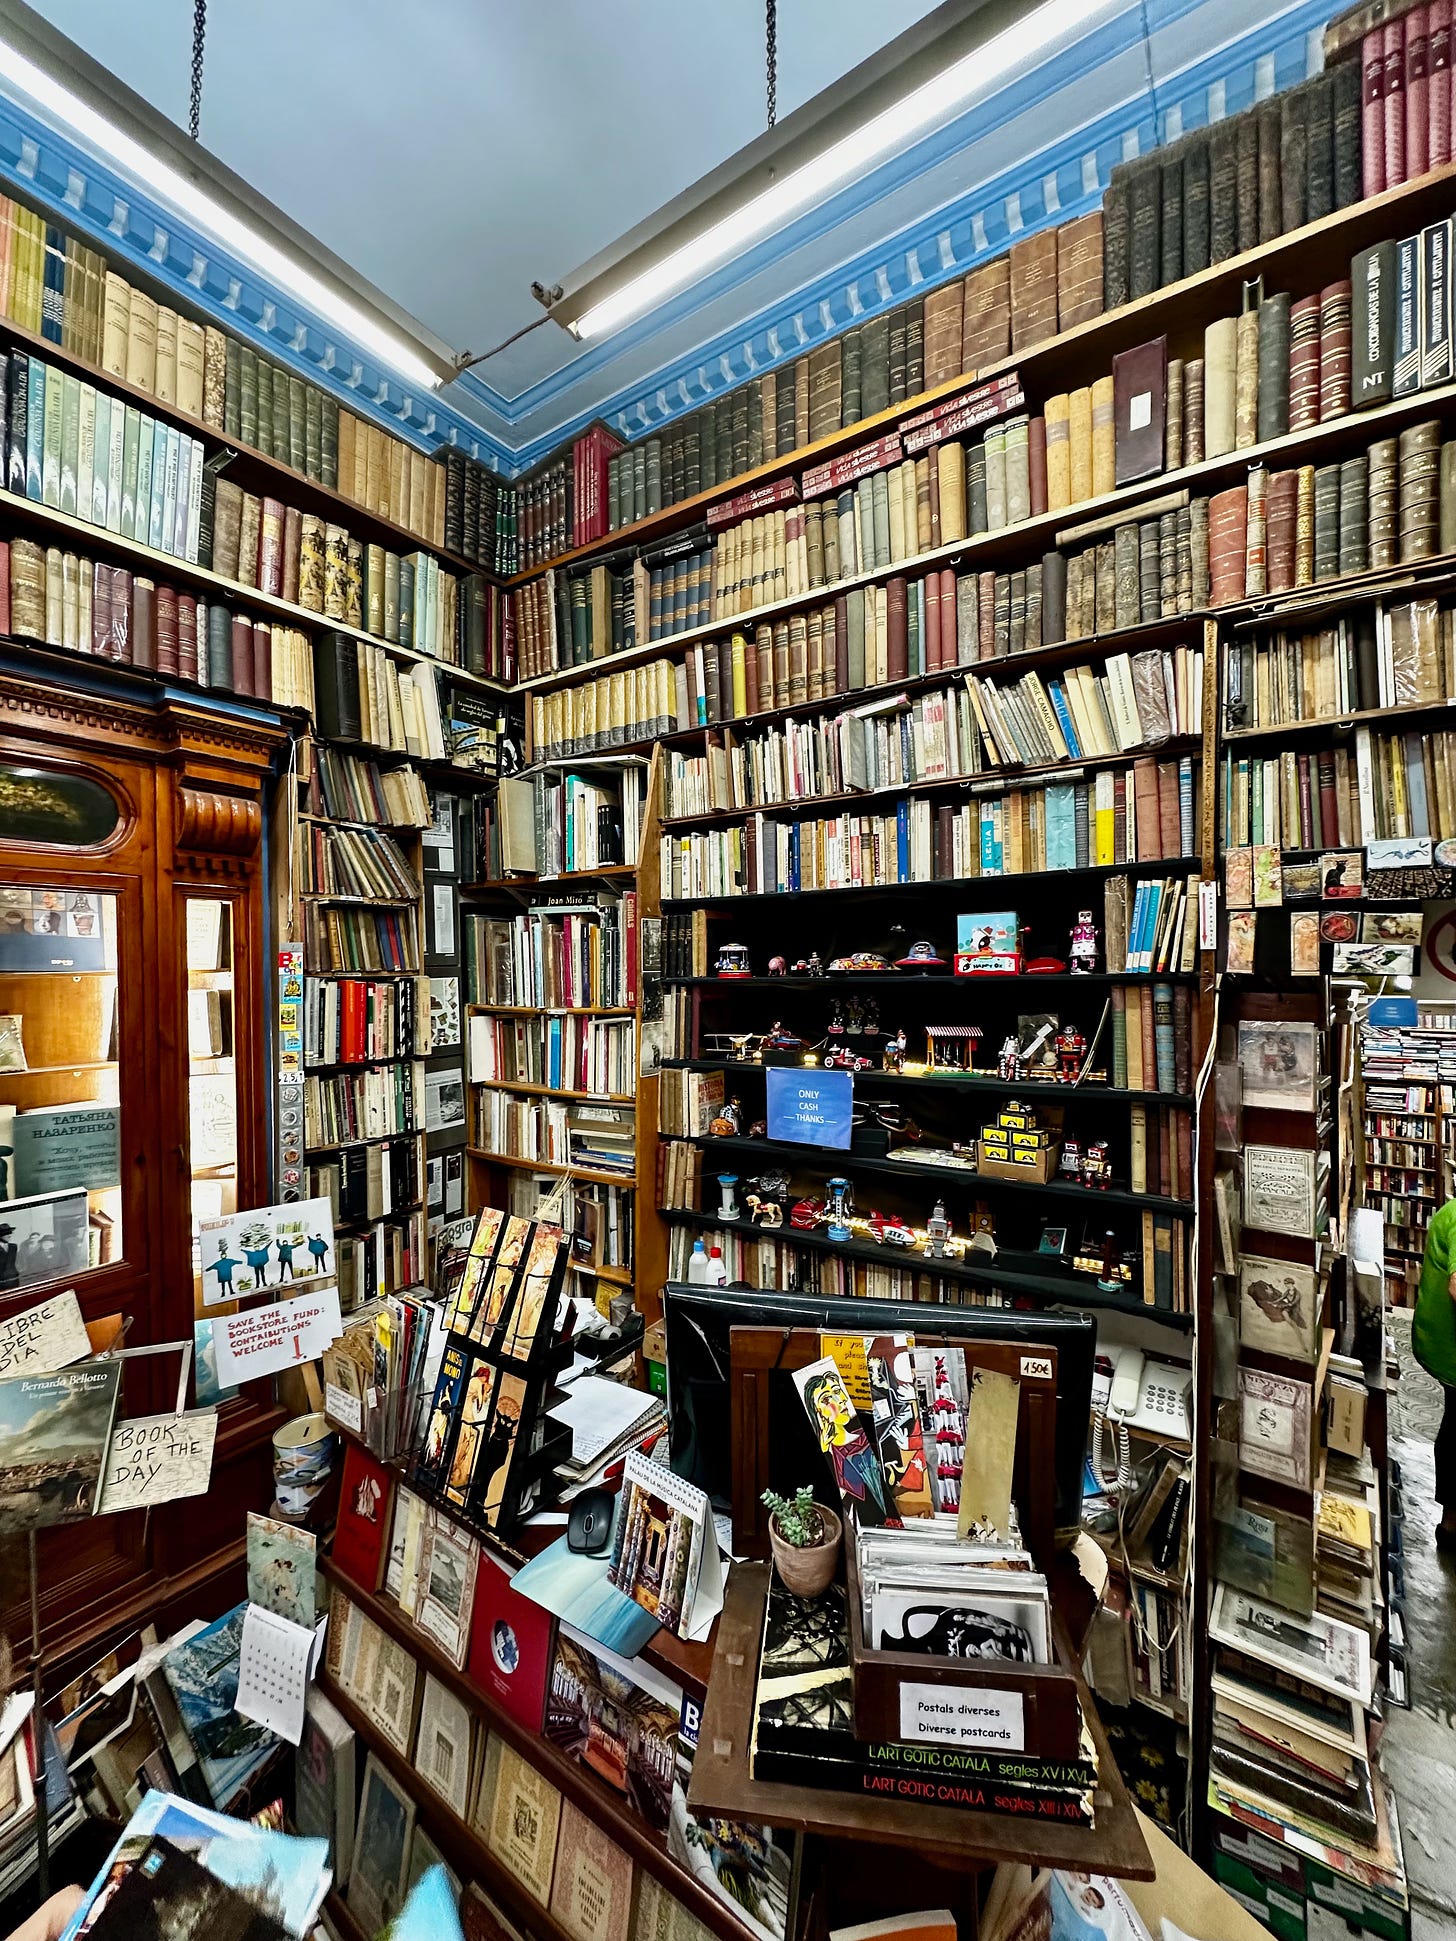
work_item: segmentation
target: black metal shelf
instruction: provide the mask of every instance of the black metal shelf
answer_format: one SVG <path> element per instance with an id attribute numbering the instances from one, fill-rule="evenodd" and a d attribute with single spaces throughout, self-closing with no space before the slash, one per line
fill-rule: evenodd
<path id="1" fill-rule="evenodd" d="M 1002 1096 L 1027 1094 L 1046 1101 L 1088 1098 L 1098 1102 L 1123 1101 L 1132 1104 L 1154 1104 L 1191 1108 L 1195 1102 L 1191 1095 L 1105 1086 L 1079 1086 L 1043 1080 L 1009 1080 L 987 1073 L 908 1074 L 868 1070 L 855 1075 L 867 1085 L 883 1083 L 943 1090 L 956 1090 Z M 705 1072 L 760 1074 L 773 1068 L 756 1062 L 711 1057 L 696 1059 L 663 1059 L 661 1068 Z"/>
<path id="2" fill-rule="evenodd" d="M 1032 972 L 952 975 L 948 964 L 944 969 L 925 972 L 892 971 L 881 973 L 825 973 L 817 977 L 799 974 L 738 976 L 699 975 L 663 977 L 664 985 L 733 991 L 742 989 L 818 993 L 832 993 L 841 989 L 929 990 L 938 995 L 948 991 L 987 992 L 1009 985 L 1064 986 L 1119 984 L 1152 985 L 1158 982 L 1196 984 L 1199 973 L 1178 971 L 1136 972 L 1036 973 Z"/>
<path id="3" fill-rule="evenodd" d="M 1142 1316 L 1189 1332 L 1195 1323 L 1192 1315 L 1159 1308 L 1130 1292 L 1124 1295 L 1102 1291 L 1088 1277 L 1053 1273 L 1033 1264 L 1052 1258 L 1016 1250 L 1003 1250 L 990 1262 L 930 1258 L 922 1253 L 866 1241 L 835 1242 L 822 1233 L 789 1227 L 769 1228 L 680 1209 L 665 1209 L 662 1216 L 670 1224 L 743 1234 L 747 1238 L 772 1240 L 838 1257 L 865 1261 L 869 1264 L 944 1277 L 967 1285 L 997 1288 L 1011 1295 L 1042 1298 L 1068 1306 L 1105 1309 Z"/>

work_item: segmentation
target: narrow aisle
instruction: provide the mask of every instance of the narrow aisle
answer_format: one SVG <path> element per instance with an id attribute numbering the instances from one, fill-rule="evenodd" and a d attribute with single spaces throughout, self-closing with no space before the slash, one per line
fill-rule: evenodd
<path id="1" fill-rule="evenodd" d="M 1392 1452 L 1400 1463 L 1403 1484 L 1405 1609 L 1411 1709 L 1391 1708 L 1381 1763 L 1397 1797 L 1412 1901 L 1412 1941 L 1456 1941 L 1456 1871 L 1451 1864 L 1456 1835 L 1456 1555 L 1438 1553 L 1432 1534 L 1439 1512 L 1434 1500 L 1433 1442 L 1442 1414 L 1442 1389 L 1416 1362 L 1410 1348 L 1410 1311 L 1394 1310 L 1390 1318 L 1401 1370 L 1396 1396 Z"/>

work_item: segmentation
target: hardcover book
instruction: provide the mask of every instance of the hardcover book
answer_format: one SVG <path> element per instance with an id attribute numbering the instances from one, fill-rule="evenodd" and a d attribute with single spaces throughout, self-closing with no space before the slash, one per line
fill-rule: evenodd
<path id="1" fill-rule="evenodd" d="M 0 1530 L 24 1530 L 80 1521 L 90 1516 L 95 1508 L 120 1391 L 121 1365 L 92 1363 L 47 1374 L 18 1374 L 0 1380 Z"/>
<path id="2" fill-rule="evenodd" d="M 542 1907 L 549 1905 L 563 1801 L 556 1789 L 498 1736 L 490 1737 L 477 1788 L 474 1822 L 494 1855 Z"/>
<path id="3" fill-rule="evenodd" d="M 1308 1490 L 1312 1485 L 1313 1396 L 1310 1383 L 1245 1366 L 1239 1368 L 1240 1429 L 1239 1460 L 1243 1471 L 1295 1489 Z"/>
<path id="4" fill-rule="evenodd" d="M 386 1559 L 386 1543 L 391 1521 L 392 1477 L 388 1470 L 356 1442 L 350 1441 L 346 1448 L 336 1531 L 331 1553 L 339 1568 L 369 1593 L 379 1590 Z"/>
<path id="5" fill-rule="evenodd" d="M 469 1678 L 529 1730 L 540 1731 L 552 1657 L 552 1614 L 512 1589 L 509 1576 L 492 1556 L 482 1553 L 476 1580 L 468 1661 Z"/>
<path id="6" fill-rule="evenodd" d="M 279 1742 L 267 1728 L 241 1718 L 235 1711 L 243 1623 L 249 1606 L 245 1602 L 167 1653 L 163 1667 L 188 1736 L 195 1750 L 214 1806 L 225 1812 L 271 1755 Z"/>
<path id="7" fill-rule="evenodd" d="M 552 1915 L 573 1941 L 627 1941 L 630 1927 L 633 1867 L 629 1856 L 599 1827 L 569 1802 L 563 1804 L 550 1906 Z"/>

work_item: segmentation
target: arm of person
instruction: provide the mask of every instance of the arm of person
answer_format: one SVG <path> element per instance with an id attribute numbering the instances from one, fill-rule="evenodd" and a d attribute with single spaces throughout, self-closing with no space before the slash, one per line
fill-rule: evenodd
<path id="1" fill-rule="evenodd" d="M 85 1898 L 84 1890 L 80 1886 L 72 1885 L 60 1889 L 10 1935 L 9 1941 L 58 1941 Z"/>

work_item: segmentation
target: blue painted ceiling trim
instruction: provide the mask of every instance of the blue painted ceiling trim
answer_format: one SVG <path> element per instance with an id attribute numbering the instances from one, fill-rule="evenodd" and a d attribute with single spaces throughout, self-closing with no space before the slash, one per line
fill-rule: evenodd
<path id="1" fill-rule="evenodd" d="M 633 437 L 665 425 L 848 326 L 960 275 L 1024 235 L 1095 207 L 1111 166 L 1123 156 L 1243 107 L 1258 95 L 1291 85 L 1308 71 L 1310 37 L 1328 19 L 1330 0 L 1303 0 L 1152 87 L 1142 86 L 1097 119 L 900 229 L 659 369 L 561 415 L 528 441 L 511 437 L 512 427 L 541 416 L 597 375 L 793 255 L 872 212 L 885 199 L 1137 46 L 1142 22 L 1134 10 L 1109 23 L 1087 42 L 1078 42 L 670 303 L 510 399 L 470 372 L 447 395 L 409 395 L 398 382 L 261 278 L 19 104 L 0 96 L 0 181 L 89 237 L 123 272 L 132 267 L 286 366 L 333 392 L 352 409 L 427 450 L 455 444 L 506 477 L 529 470 L 595 418 L 603 417 Z M 1151 33 L 1206 10 L 1216 23 L 1219 0 L 1148 0 Z"/>

